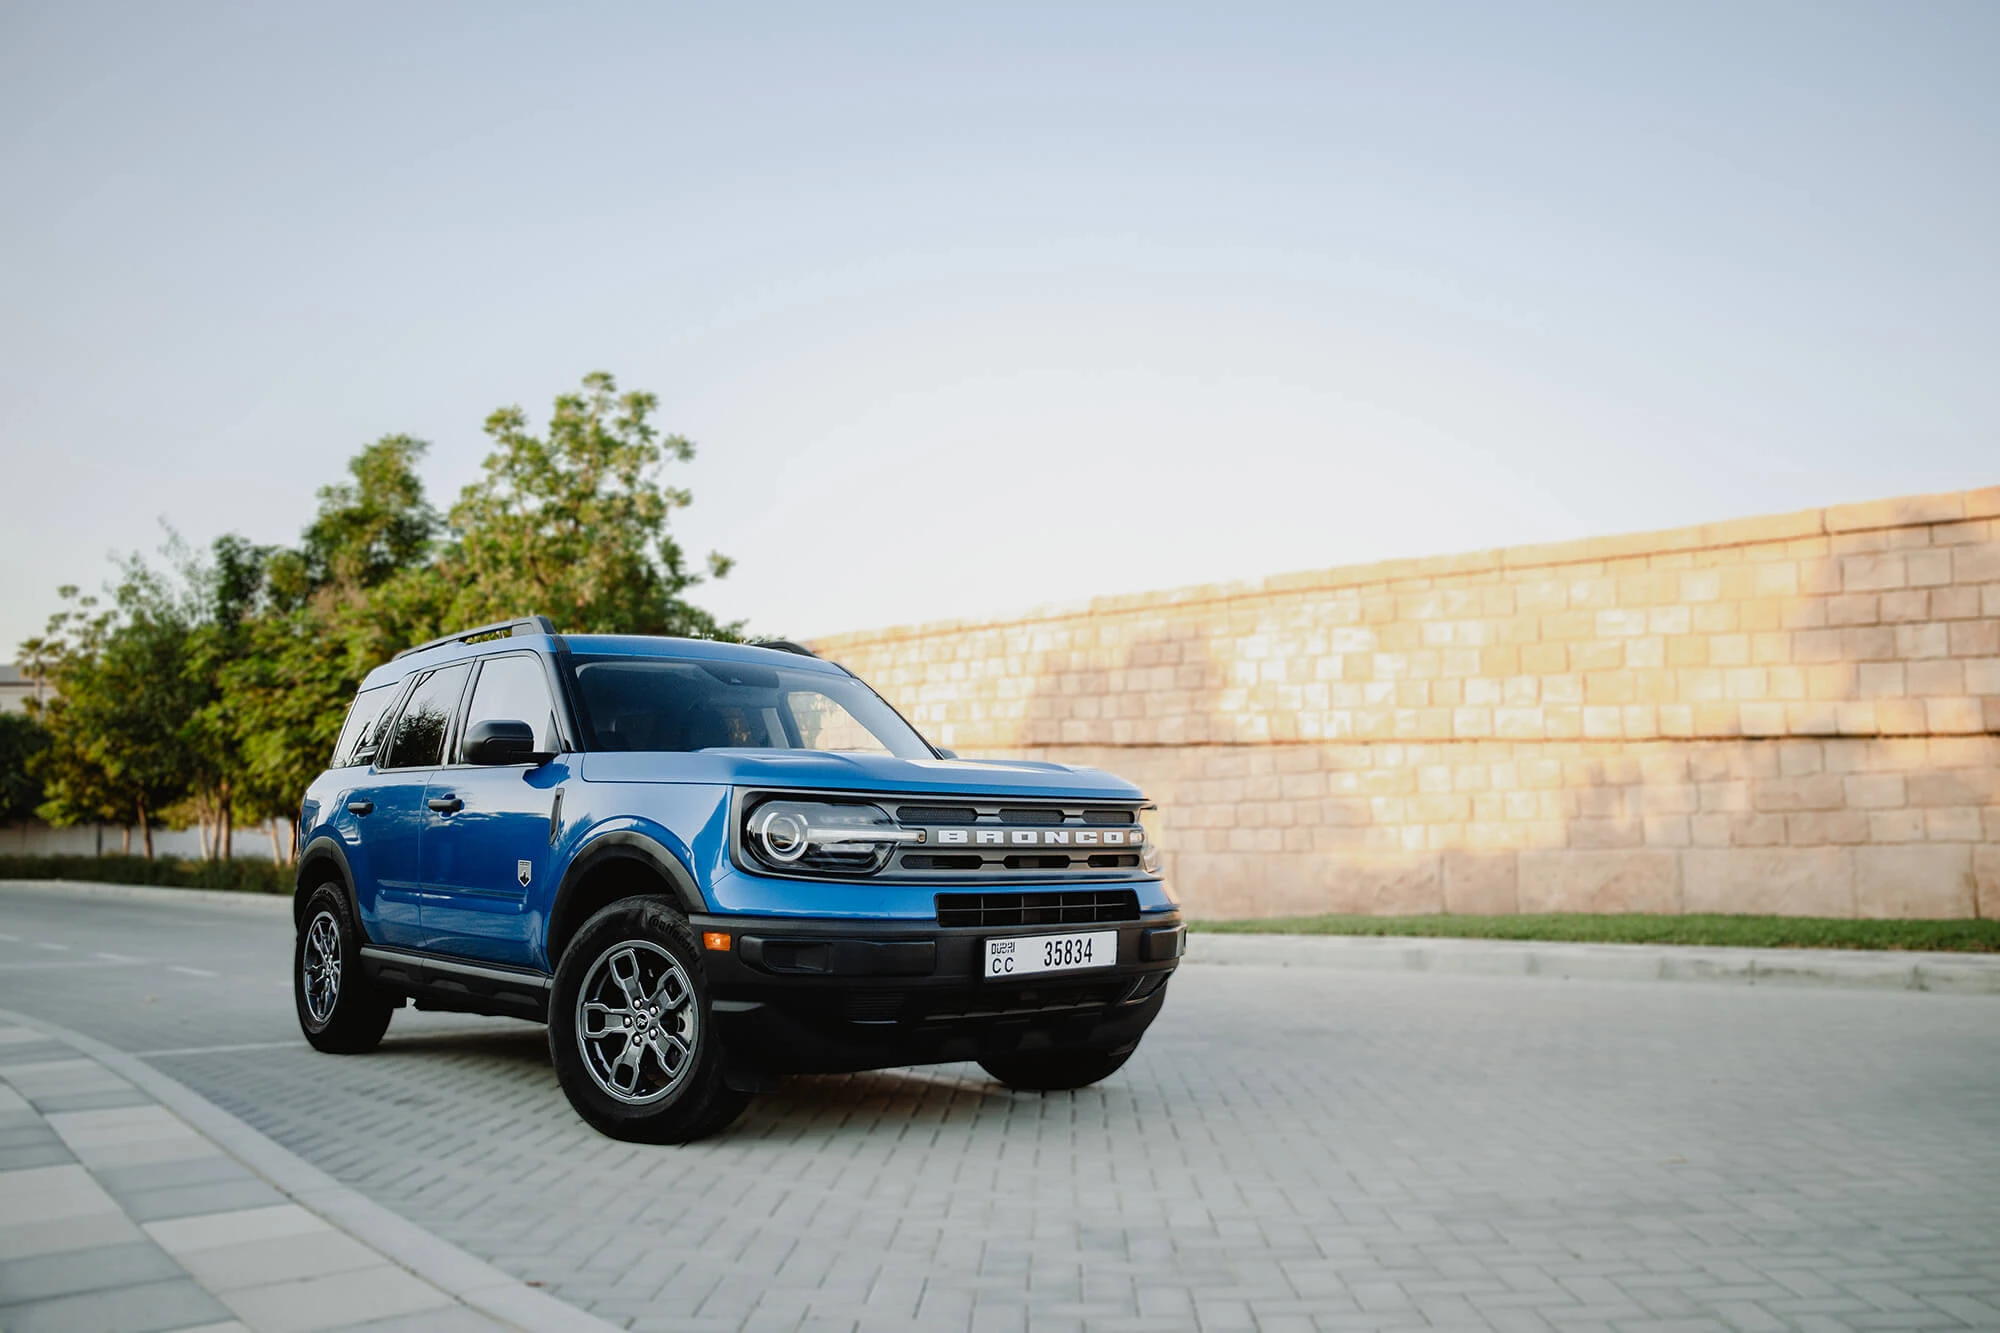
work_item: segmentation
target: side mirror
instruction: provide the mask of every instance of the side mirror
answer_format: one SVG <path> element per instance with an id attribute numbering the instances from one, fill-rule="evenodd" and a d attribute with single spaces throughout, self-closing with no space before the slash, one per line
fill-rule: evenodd
<path id="1" fill-rule="evenodd" d="M 510 765 L 536 762 L 534 730 L 530 725 L 522 721 L 493 719 L 474 723 L 468 730 L 460 749 L 465 762 L 481 765 Z"/>
<path id="2" fill-rule="evenodd" d="M 947 760 L 957 760 L 959 755 L 953 750 L 942 747 L 934 747 L 941 758 Z"/>

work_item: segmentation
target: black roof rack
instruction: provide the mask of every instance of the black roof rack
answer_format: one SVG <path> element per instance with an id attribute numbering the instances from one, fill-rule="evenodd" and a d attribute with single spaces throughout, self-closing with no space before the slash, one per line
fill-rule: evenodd
<path id="1" fill-rule="evenodd" d="M 481 626 L 457 632 L 409 647 L 395 654 L 393 658 L 398 659 L 433 648 L 506 633 L 511 636 L 530 634 L 556 635 L 557 631 L 552 621 L 546 615 L 535 615 Z"/>
<path id="2" fill-rule="evenodd" d="M 808 647 L 795 641 L 784 639 L 765 639 L 752 641 L 747 645 L 810 657 L 817 658 L 820 656 Z"/>

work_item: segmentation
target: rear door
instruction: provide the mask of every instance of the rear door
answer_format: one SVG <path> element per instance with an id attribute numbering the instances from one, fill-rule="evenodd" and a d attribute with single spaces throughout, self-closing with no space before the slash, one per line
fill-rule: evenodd
<path id="1" fill-rule="evenodd" d="M 355 793 L 372 808 L 357 819 L 373 891 L 375 928 L 368 933 L 381 944 L 418 949 L 423 943 L 420 847 L 429 813 L 425 805 L 427 780 L 440 762 L 471 668 L 467 662 L 435 669 L 420 677 L 389 728 L 368 787 Z"/>
<path id="2" fill-rule="evenodd" d="M 524 722 L 535 730 L 537 752 L 555 756 L 544 763 L 485 766 L 468 764 L 457 754 L 430 775 L 426 800 L 428 819 L 422 842 L 423 920 L 427 951 L 519 967 L 534 967 L 541 924 L 554 886 L 546 882 L 563 784 L 570 775 L 571 756 L 563 754 L 549 669 L 541 656 L 526 651 L 482 658 L 462 723 L 453 737 L 454 749 L 473 724 L 494 719 Z"/>
<path id="3" fill-rule="evenodd" d="M 385 921 L 380 907 L 375 850 L 388 850 L 374 833 L 383 826 L 375 813 L 383 802 L 384 779 L 375 766 L 394 719 L 395 705 L 409 682 L 398 681 L 359 692 L 352 705 L 335 748 L 331 768 L 341 771 L 348 785 L 338 792 L 337 803 L 327 816 L 341 842 L 350 871 L 363 934 L 370 940 L 385 943 L 400 933 L 406 943 L 416 938 L 411 930 L 397 930 L 395 906 Z"/>

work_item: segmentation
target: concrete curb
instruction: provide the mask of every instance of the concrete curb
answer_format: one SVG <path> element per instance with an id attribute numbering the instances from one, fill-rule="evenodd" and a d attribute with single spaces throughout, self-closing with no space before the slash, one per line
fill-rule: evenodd
<path id="1" fill-rule="evenodd" d="M 1565 980 L 1671 981 L 2000 995 L 2000 955 L 1826 950 L 1778 950 L 1428 938 L 1231 934 L 1198 932 L 1189 935 L 1187 962 L 1197 965 L 1294 967 L 1351 971 L 1407 971 L 1445 974 L 1534 977 Z"/>
<path id="2" fill-rule="evenodd" d="M 156 1100 L 309 1211 L 356 1237 L 386 1257 L 468 1306 L 528 1333 L 608 1333 L 618 1327 L 569 1305 L 505 1273 L 348 1188 L 239 1119 L 132 1055 L 40 1018 L 0 1008 L 0 1019 L 41 1031 L 118 1074 Z"/>
<path id="3" fill-rule="evenodd" d="M 0 891 L 22 889 L 68 893 L 78 896 L 168 903 L 231 907 L 244 910 L 289 913 L 293 905 L 290 894 L 272 894 L 70 880 L 0 880 Z"/>

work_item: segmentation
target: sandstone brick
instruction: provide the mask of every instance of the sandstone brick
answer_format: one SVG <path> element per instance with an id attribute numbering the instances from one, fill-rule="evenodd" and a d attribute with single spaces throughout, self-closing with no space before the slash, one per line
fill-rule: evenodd
<path id="1" fill-rule="evenodd" d="M 1967 515 L 1965 498 L 1960 492 L 1935 495 L 1904 497 L 1831 507 L 1824 511 L 1825 528 L 1830 533 L 1843 533 L 1874 529 L 1958 521 Z"/>
<path id="2" fill-rule="evenodd" d="M 1802 916 L 1850 917 L 1855 914 L 1852 855 L 1846 848 L 1775 848 L 1693 849 L 1682 854 L 1685 911 L 1692 913 L 1758 914 Z"/>
<path id="3" fill-rule="evenodd" d="M 1353 857 L 1325 865 L 1321 873 L 1321 904 L 1315 911 L 1372 915 L 1411 915 L 1436 913 L 1444 910 L 1441 858 L 1434 855 Z"/>
<path id="4" fill-rule="evenodd" d="M 1953 579 L 1958 584 L 1979 584 L 2000 581 L 2000 542 L 1989 541 L 1975 545 L 1966 545 L 1953 548 Z"/>
<path id="5" fill-rule="evenodd" d="M 1926 727 L 1931 733 L 1950 734 L 1970 734 L 1983 732 L 1986 728 L 1984 708 L 1980 700 L 1968 697 L 1954 698 L 1934 698 L 1924 701 Z"/>
<path id="6" fill-rule="evenodd" d="M 1451 851 L 1442 856 L 1442 870 L 1444 910 L 1451 913 L 1479 915 L 1511 914 L 1519 911 L 1515 855 Z"/>
<path id="7" fill-rule="evenodd" d="M 1946 627 L 1948 651 L 1955 657 L 1992 657 L 2000 654 L 2000 620 L 1974 620 L 1951 623 Z"/>
<path id="8" fill-rule="evenodd" d="M 2000 916 L 2000 846 L 1984 845 L 1974 849 L 1975 915 L 1990 920 Z"/>
<path id="9" fill-rule="evenodd" d="M 1974 905 L 1971 846 L 1929 843 L 1854 849 L 1856 915 L 1869 918 L 1962 918 L 1971 916 Z"/>
<path id="10" fill-rule="evenodd" d="M 1882 773 L 1878 774 L 1852 774 L 1842 779 L 1845 804 L 1851 808 L 1867 810 L 1900 808 L 1906 802 L 1905 778 L 1899 774 Z"/>
<path id="11" fill-rule="evenodd" d="M 1517 864 L 1519 903 L 1523 912 L 1637 912 L 1674 913 L 1681 910 L 1677 852 L 1660 850 L 1591 851 L 1587 850 L 1553 851 L 1532 850 L 1519 853 Z"/>

